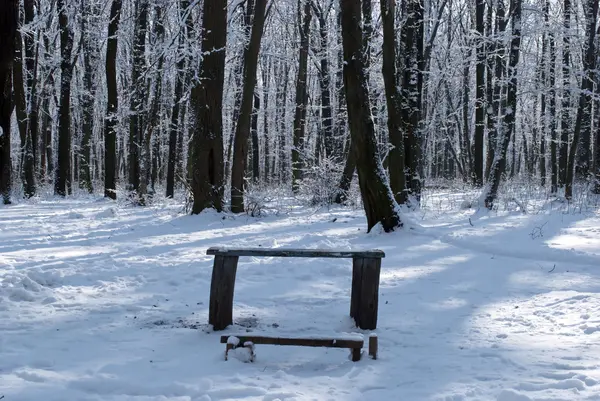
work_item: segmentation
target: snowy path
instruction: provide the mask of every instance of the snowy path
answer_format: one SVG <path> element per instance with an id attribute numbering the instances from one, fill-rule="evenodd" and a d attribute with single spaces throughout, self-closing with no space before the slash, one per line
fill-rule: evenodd
<path id="1" fill-rule="evenodd" d="M 473 218 L 465 211 L 441 218 L 424 218 L 418 228 L 393 234 L 365 234 L 365 223 L 359 212 L 340 210 L 310 214 L 306 211 L 257 219 L 209 214 L 194 217 L 178 215 L 178 205 L 141 209 L 121 209 L 106 201 L 64 201 L 0 207 L 0 395 L 5 401 L 28 400 L 204 400 L 408 400 L 482 401 L 600 400 L 600 215 L 510 215 Z M 387 253 L 382 269 L 379 319 L 380 359 L 351 363 L 346 350 L 257 346 L 258 361 L 249 365 L 234 358 L 225 363 L 219 337 L 206 326 L 212 258 L 205 255 L 206 248 L 217 245 L 361 248 L 381 248 Z M 356 331 L 348 316 L 351 263 L 347 260 L 263 258 L 242 258 L 239 264 L 234 313 L 238 326 L 224 333 L 246 331 L 275 334 L 313 335 Z"/>

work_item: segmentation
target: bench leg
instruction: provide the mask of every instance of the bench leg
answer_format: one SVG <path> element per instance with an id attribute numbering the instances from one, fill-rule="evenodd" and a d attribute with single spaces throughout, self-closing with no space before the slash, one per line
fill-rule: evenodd
<path id="1" fill-rule="evenodd" d="M 355 321 L 358 316 L 358 309 L 360 302 L 360 291 L 362 279 L 363 258 L 354 258 L 353 260 L 352 279 L 351 294 L 350 317 L 355 318 Z"/>
<path id="2" fill-rule="evenodd" d="M 375 360 L 377 359 L 378 347 L 378 337 L 375 335 L 371 335 L 369 338 L 368 352 L 370 357 Z"/>
<path id="3" fill-rule="evenodd" d="M 225 361 L 229 360 L 228 359 L 228 354 L 230 350 L 234 349 L 234 345 L 232 344 L 227 343 L 226 346 L 225 357 Z"/>
<path id="4" fill-rule="evenodd" d="M 353 317 L 358 327 L 364 330 L 375 330 L 377 325 L 379 285 L 381 262 L 381 258 L 357 258 L 353 260 L 353 274 L 351 304 L 351 317 Z"/>
<path id="5" fill-rule="evenodd" d="M 355 362 L 360 361 L 362 349 L 360 348 L 354 348 L 351 350 L 352 354 L 352 361 Z"/>
<path id="6" fill-rule="evenodd" d="M 223 256 L 217 255 L 214 259 L 210 293 L 209 312 L 209 324 L 213 325 L 213 330 L 218 331 L 223 330 L 233 323 L 233 300 L 238 258 L 237 256 Z"/>

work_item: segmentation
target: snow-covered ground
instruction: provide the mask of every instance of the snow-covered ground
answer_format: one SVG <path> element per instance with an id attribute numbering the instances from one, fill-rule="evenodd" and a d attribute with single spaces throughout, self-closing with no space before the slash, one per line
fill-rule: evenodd
<path id="1" fill-rule="evenodd" d="M 594 212 L 484 213 L 466 209 L 440 213 L 423 210 L 405 216 L 413 222 L 394 234 L 366 233 L 362 212 L 344 209 L 321 210 L 289 209 L 288 213 L 257 218 L 206 213 L 200 216 L 184 216 L 173 202 L 147 208 L 123 208 L 107 200 L 34 201 L 0 208 L 0 397 L 3 401 L 166 400 L 282 400 L 457 401 L 600 400 L 600 213 Z M 236 358 L 224 361 L 224 346 L 218 342 L 222 334 L 250 332 L 300 336 L 357 333 L 348 314 L 352 263 L 345 259 L 240 258 L 234 302 L 235 328 L 213 333 L 206 323 L 212 260 L 204 251 L 215 245 L 322 248 L 379 248 L 387 252 L 382 267 L 378 332 L 380 359 L 350 362 L 347 350 L 258 345 L 256 362 L 247 364 Z"/>

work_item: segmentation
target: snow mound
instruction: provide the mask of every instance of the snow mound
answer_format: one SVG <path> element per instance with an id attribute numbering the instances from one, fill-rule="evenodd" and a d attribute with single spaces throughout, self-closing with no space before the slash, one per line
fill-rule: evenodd
<path id="1" fill-rule="evenodd" d="M 96 214 L 95 217 L 97 219 L 101 219 L 117 217 L 118 214 L 115 208 L 111 207 L 110 207 Z"/>

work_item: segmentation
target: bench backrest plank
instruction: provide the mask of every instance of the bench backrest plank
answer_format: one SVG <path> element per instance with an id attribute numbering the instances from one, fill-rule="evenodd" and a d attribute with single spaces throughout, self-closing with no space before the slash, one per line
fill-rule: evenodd
<path id="1" fill-rule="evenodd" d="M 382 251 L 377 249 L 373 250 L 349 251 L 349 250 L 322 249 L 305 249 L 283 248 L 270 249 L 256 248 L 238 248 L 216 247 L 212 247 L 207 250 L 207 255 L 230 256 L 251 256 L 274 257 L 303 257 L 326 258 L 384 258 L 386 254 Z"/>

